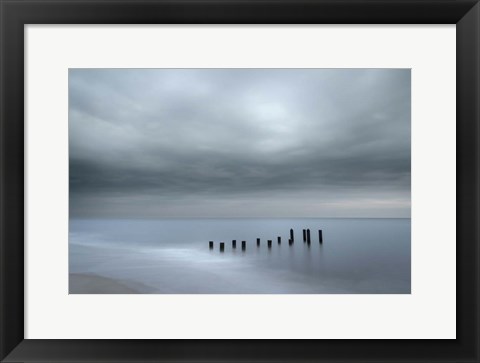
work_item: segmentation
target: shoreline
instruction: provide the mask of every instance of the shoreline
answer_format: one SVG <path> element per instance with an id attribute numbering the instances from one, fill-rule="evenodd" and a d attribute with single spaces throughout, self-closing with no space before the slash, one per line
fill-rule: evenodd
<path id="1" fill-rule="evenodd" d="M 69 294 L 141 294 L 147 292 L 147 287 L 137 283 L 132 283 L 120 280 L 109 278 L 95 274 L 75 273 L 69 273 Z"/>

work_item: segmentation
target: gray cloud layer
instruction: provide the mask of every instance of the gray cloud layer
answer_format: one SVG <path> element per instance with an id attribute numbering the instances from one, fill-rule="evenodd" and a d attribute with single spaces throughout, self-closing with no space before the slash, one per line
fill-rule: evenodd
<path id="1" fill-rule="evenodd" d="M 406 217 L 410 217 L 410 70 L 356 69 L 291 69 L 70 69 L 69 81 L 70 214 L 74 217 L 174 217 L 190 216 L 211 217 L 239 216 Z"/>

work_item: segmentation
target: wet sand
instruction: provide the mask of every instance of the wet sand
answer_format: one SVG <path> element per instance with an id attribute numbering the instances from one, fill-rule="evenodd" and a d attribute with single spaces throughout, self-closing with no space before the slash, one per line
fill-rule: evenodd
<path id="1" fill-rule="evenodd" d="M 133 294 L 144 293 L 146 289 L 145 287 L 138 284 L 108 278 L 93 274 L 81 274 L 73 273 L 69 275 L 69 293 L 72 294 Z"/>

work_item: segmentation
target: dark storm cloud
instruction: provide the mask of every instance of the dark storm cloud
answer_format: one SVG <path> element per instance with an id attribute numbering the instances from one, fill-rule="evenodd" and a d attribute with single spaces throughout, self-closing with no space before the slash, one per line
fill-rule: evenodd
<path id="1" fill-rule="evenodd" d="M 260 215 L 283 216 L 410 216 L 410 70 L 251 70 L 103 70 L 71 69 L 69 75 L 70 191 L 70 211 L 73 216 L 256 216 Z"/>

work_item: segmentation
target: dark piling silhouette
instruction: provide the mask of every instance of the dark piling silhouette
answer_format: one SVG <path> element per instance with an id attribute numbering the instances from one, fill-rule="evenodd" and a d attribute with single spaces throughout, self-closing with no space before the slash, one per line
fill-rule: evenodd
<path id="1" fill-rule="evenodd" d="M 311 238 L 310 229 L 303 229 L 303 241 L 308 244 L 309 248 L 311 243 Z M 294 244 L 294 233 L 293 229 L 290 229 L 290 239 L 287 240 L 290 247 Z M 323 242 L 323 231 L 319 228 L 318 233 L 319 243 L 322 244 Z M 225 242 L 219 242 L 219 248 L 220 252 L 225 252 Z M 237 248 L 237 240 L 233 238 L 232 243 L 232 250 Z M 242 251 L 246 251 L 246 241 L 241 241 L 241 245 Z M 209 241 L 209 249 L 214 249 L 214 241 Z M 272 240 L 267 240 L 267 245 L 270 250 L 272 247 Z M 277 241 L 278 245 L 281 245 L 281 236 L 277 236 Z M 256 243 L 257 247 L 260 247 L 260 238 L 256 238 Z"/>

